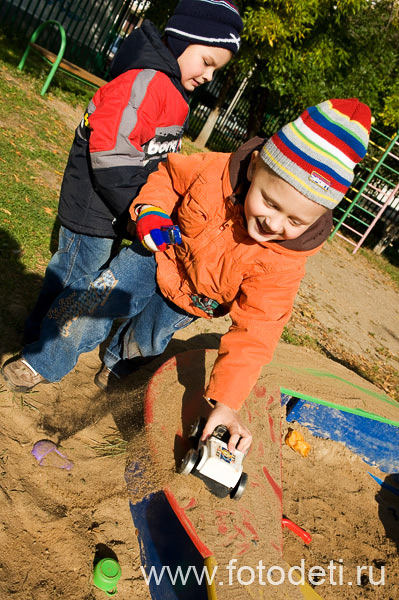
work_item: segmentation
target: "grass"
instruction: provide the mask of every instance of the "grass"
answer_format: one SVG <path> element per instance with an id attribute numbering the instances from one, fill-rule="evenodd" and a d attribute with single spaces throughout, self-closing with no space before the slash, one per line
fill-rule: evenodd
<path id="1" fill-rule="evenodd" d="M 40 97 L 40 91 L 47 67 L 32 60 L 31 69 L 21 72 L 16 68 L 25 45 L 16 38 L 10 38 L 0 31 L 0 267 L 2 274 L 2 282 L 0 298 L 0 324 L 2 331 L 1 350 L 6 353 L 12 353 L 20 349 L 18 334 L 40 288 L 44 270 L 56 246 L 58 227 L 56 220 L 59 191 L 63 173 L 74 133 L 52 106 L 57 97 L 72 107 L 78 104 L 83 108 L 92 94 L 83 84 L 79 89 L 74 81 L 66 77 L 61 86 L 55 82 L 46 98 Z"/>
<path id="2" fill-rule="evenodd" d="M 17 71 L 18 56 L 12 46 L 0 33 L 0 71 L 0 177 L 3 183 L 0 197 L 2 224 L 6 225 L 10 237 L 14 237 L 14 243 L 9 240 L 1 240 L 1 249 L 10 252 L 16 257 L 23 252 L 25 265 L 29 270 L 47 262 L 50 255 L 50 242 L 52 227 L 57 209 L 59 188 L 69 150 L 73 137 L 73 133 L 60 118 L 59 114 L 51 108 L 51 99 L 55 97 L 52 92 L 45 100 L 39 94 L 41 72 L 36 71 L 37 79 L 28 73 Z M 59 90 L 57 95 L 69 101 L 72 105 L 76 104 L 77 98 L 76 91 L 70 94 L 65 89 L 54 86 L 53 90 Z M 87 91 L 81 91 L 80 101 L 83 108 L 85 104 Z"/>
<path id="3" fill-rule="evenodd" d="M 103 458 L 112 457 L 118 457 L 127 453 L 128 442 L 120 437 L 119 433 L 115 432 L 104 436 L 104 442 L 96 442 L 92 445 L 88 445 L 99 457 Z"/>
<path id="4" fill-rule="evenodd" d="M 382 273 L 388 276 L 391 280 L 394 286 L 399 290 L 399 269 L 398 265 L 394 264 L 387 259 L 384 255 L 378 255 L 374 252 L 366 248 L 360 248 L 359 252 L 369 263 L 372 266 Z"/>
<path id="5" fill-rule="evenodd" d="M 384 254 L 379 255 L 365 246 L 361 246 L 356 254 L 363 257 L 369 264 L 372 267 L 389 278 L 395 288 L 399 289 L 399 263 L 398 256 L 399 248 L 387 248 Z M 353 246 L 346 242 L 345 245 L 346 251 L 351 254 L 353 253 Z"/>
<path id="6" fill-rule="evenodd" d="M 310 348 L 314 350 L 319 350 L 319 344 L 317 340 L 313 337 L 307 334 L 299 334 L 293 331 L 289 326 L 285 326 L 281 338 L 281 340 L 289 344 L 297 346 L 301 346 Z"/>
<path id="7" fill-rule="evenodd" d="M 65 101 L 69 104 L 74 107 L 87 104 L 88 100 L 92 97 L 94 88 L 84 84 L 66 75 L 60 71 L 57 71 L 50 86 L 49 91 L 51 96 Z M 0 63 L 7 64 L 11 69 L 15 70 L 16 75 L 22 73 L 15 68 L 19 63 L 27 44 L 27 40 L 18 36 L 14 31 L 0 29 Z M 23 79 L 30 82 L 35 93 L 39 95 L 42 87 L 50 69 L 49 63 L 47 63 L 34 52 L 30 51 L 23 70 Z"/>
<path id="8" fill-rule="evenodd" d="M 195 145 L 193 141 L 192 141 L 188 138 L 184 138 L 182 148 L 182 154 L 184 154 L 189 155 L 197 152 L 201 152 L 208 151 L 207 149 L 201 148 Z"/>

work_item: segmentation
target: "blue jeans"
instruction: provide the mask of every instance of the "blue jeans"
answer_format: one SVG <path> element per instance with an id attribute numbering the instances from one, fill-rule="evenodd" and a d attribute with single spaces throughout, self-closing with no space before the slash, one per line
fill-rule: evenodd
<path id="1" fill-rule="evenodd" d="M 120 240 L 87 236 L 75 233 L 64 227 L 60 226 L 58 250 L 52 257 L 47 267 L 39 296 L 36 303 L 25 324 L 25 331 L 24 335 L 26 342 L 36 341 L 39 337 L 40 327 L 43 319 L 54 301 L 62 291 L 72 282 L 86 275 L 91 274 L 105 267 L 112 255 L 120 245 Z"/>
<path id="2" fill-rule="evenodd" d="M 118 318 L 130 319 L 129 323 L 124 322 L 113 337 L 106 353 L 105 362 L 111 370 L 122 360 L 139 356 L 151 356 L 161 354 L 176 331 L 190 324 L 196 317 L 181 309 L 163 297 L 156 282 L 156 263 L 154 255 L 143 248 L 140 242 L 134 241 L 129 247 L 123 248 L 111 262 L 108 268 L 93 275 L 84 277 L 74 282 L 66 288 L 53 304 L 42 324 L 39 340 L 25 347 L 22 353 L 31 366 L 47 380 L 53 382 L 58 381 L 73 369 L 81 353 L 91 351 L 108 337 L 114 320 Z"/>

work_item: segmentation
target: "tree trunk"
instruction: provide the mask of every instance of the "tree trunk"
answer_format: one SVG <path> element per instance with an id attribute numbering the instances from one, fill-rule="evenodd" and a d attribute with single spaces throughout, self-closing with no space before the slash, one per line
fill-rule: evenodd
<path id="1" fill-rule="evenodd" d="M 194 144 L 200 147 L 205 148 L 207 142 L 212 132 L 215 125 L 221 109 L 225 101 L 232 86 L 235 82 L 234 76 L 235 72 L 234 66 L 231 66 L 224 80 L 218 97 L 214 107 L 211 111 L 206 122 L 194 142 Z"/>
<path id="2" fill-rule="evenodd" d="M 249 139 L 260 134 L 263 119 L 267 104 L 269 94 L 266 89 L 257 86 L 253 86 L 251 91 L 249 116 L 248 125 L 248 130 L 247 134 Z"/>
<path id="3" fill-rule="evenodd" d="M 381 255 L 389 246 L 399 241 L 399 223 L 392 222 L 388 224 L 385 228 L 384 234 L 379 241 L 373 248 L 373 250 L 377 255 Z"/>
<path id="4" fill-rule="evenodd" d="M 194 142 L 195 145 L 200 147 L 205 148 L 207 142 L 212 132 L 215 125 L 220 112 L 220 105 L 211 110 L 211 111 L 203 127 Z"/>

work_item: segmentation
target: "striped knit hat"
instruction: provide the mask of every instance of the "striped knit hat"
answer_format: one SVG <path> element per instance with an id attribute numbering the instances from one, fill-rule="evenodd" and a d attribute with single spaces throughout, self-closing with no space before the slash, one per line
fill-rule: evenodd
<path id="1" fill-rule="evenodd" d="M 342 199 L 353 180 L 355 167 L 365 156 L 368 144 L 371 122 L 371 113 L 369 107 L 355 99 L 332 99 L 307 109 L 294 121 L 286 125 L 266 142 L 261 151 L 261 157 L 270 168 L 283 179 L 308 198 L 330 209 L 334 208 Z"/>
<path id="2" fill-rule="evenodd" d="M 171 37 L 183 41 L 186 45 L 195 44 L 220 47 L 228 49 L 235 53 L 240 49 L 240 34 L 243 28 L 243 24 L 237 8 L 230 0 L 180 0 L 180 1 L 172 16 L 167 23 L 164 32 L 167 38 Z"/>

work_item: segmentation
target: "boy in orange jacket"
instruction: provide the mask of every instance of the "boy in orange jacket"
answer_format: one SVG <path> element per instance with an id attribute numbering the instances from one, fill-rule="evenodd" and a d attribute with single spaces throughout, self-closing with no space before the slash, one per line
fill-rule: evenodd
<path id="1" fill-rule="evenodd" d="M 271 359 L 283 329 L 290 316 L 295 296 L 304 273 L 307 257 L 318 252 L 332 229 L 332 209 L 340 202 L 353 179 L 353 169 L 366 153 L 371 121 L 370 109 L 355 99 L 329 100 L 308 109 L 295 121 L 286 125 L 266 142 L 258 138 L 247 143 L 234 154 L 206 153 L 187 156 L 173 155 L 152 174 L 131 207 L 131 217 L 136 223 L 137 241 L 121 251 L 106 270 L 79 280 L 68 288 L 53 305 L 44 322 L 39 341 L 24 348 L 22 356 L 3 367 L 3 374 L 10 388 L 24 392 L 45 381 L 58 381 L 75 366 L 80 353 L 92 350 L 109 335 L 113 320 L 118 317 L 131 317 L 131 325 L 127 330 L 124 324 L 107 350 L 104 364 L 117 375 L 121 358 L 118 348 L 129 347 L 135 355 L 161 354 L 177 329 L 186 326 L 197 316 L 208 318 L 229 313 L 232 320 L 231 328 L 222 338 L 205 396 L 214 407 L 203 432 L 203 439 L 210 435 L 217 424 L 226 424 L 230 433 L 229 449 L 248 450 L 252 437 L 239 418 L 239 409 L 255 383 L 263 366 Z M 181 229 L 181 245 L 167 245 L 162 236 L 162 228 L 175 224 Z"/>

